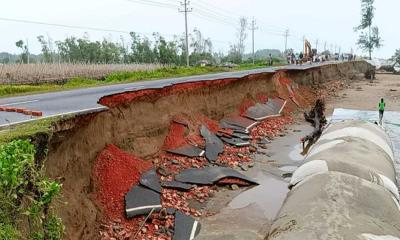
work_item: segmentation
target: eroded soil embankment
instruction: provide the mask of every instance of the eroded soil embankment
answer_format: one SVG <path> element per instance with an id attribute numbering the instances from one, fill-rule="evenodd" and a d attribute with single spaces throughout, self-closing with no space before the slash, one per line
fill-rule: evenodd
<path id="1" fill-rule="evenodd" d="M 94 200 L 94 186 L 92 174 L 94 162 L 99 152 L 108 144 L 114 144 L 126 151 L 147 159 L 158 153 L 168 132 L 169 125 L 174 116 L 179 115 L 195 116 L 199 115 L 206 116 L 214 120 L 219 120 L 223 117 L 238 113 L 241 109 L 262 98 L 276 96 L 287 99 L 293 96 L 287 85 L 287 80 L 294 84 L 296 102 L 302 107 L 306 106 L 312 102 L 315 96 L 311 88 L 332 80 L 337 80 L 341 78 L 351 79 L 358 73 L 363 73 L 368 69 L 369 65 L 363 62 L 327 65 L 304 71 L 289 71 L 272 74 L 268 73 L 251 75 L 238 79 L 227 79 L 203 82 L 181 84 L 156 90 L 147 90 L 120 94 L 103 98 L 100 102 L 110 107 L 108 111 L 81 117 L 67 122 L 60 123 L 57 127 L 57 132 L 51 140 L 47 165 L 48 174 L 52 177 L 63 179 L 63 200 L 69 204 L 57 206 L 57 212 L 63 219 L 66 226 L 66 239 L 98 239 L 98 227 L 102 216 L 101 211 Z M 290 100 L 289 108 L 294 109 L 299 107 Z"/>

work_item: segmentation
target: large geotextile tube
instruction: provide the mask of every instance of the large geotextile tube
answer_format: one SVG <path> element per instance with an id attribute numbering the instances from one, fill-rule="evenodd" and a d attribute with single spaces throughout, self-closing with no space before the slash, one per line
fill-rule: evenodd
<path id="1" fill-rule="evenodd" d="M 267 239 L 275 240 L 282 239 L 289 240 L 308 239 L 338 239 L 349 240 L 358 239 L 362 240 L 377 239 L 400 239 L 400 214 L 399 195 L 396 182 L 393 153 L 390 140 L 384 131 L 378 126 L 368 122 L 351 120 L 332 124 L 325 130 L 319 140 L 312 148 L 307 156 L 304 164 L 295 171 L 290 183 L 291 189 L 272 227 Z"/>

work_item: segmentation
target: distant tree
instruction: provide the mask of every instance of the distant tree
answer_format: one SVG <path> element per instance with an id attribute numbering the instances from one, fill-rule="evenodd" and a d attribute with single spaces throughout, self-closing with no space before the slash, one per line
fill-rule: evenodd
<path id="1" fill-rule="evenodd" d="M 359 38 L 357 43 L 362 50 L 369 53 L 369 59 L 372 59 L 372 54 L 373 50 L 382 46 L 382 40 L 379 34 L 379 30 L 377 26 L 373 26 L 374 12 L 375 8 L 374 7 L 374 0 L 361 0 L 362 9 L 361 14 L 361 21 L 360 25 L 355 28 L 355 31 L 361 31 Z"/>
<path id="2" fill-rule="evenodd" d="M 152 45 L 149 39 L 145 37 L 141 37 L 137 34 L 135 32 L 131 32 L 130 34 L 132 43 L 131 46 L 130 62 L 143 63 L 152 63 L 156 61 L 155 55 L 152 48 Z"/>
<path id="3" fill-rule="evenodd" d="M 240 50 L 238 44 L 231 44 L 230 47 L 230 51 L 229 49 L 228 55 L 225 60 L 226 61 L 232 62 L 235 63 L 241 63 L 242 59 L 242 56 L 240 54 Z"/>
<path id="4" fill-rule="evenodd" d="M 18 48 L 20 48 L 22 52 L 21 51 L 20 58 L 20 63 L 28 63 L 28 56 L 29 52 L 28 47 L 26 44 L 24 44 L 23 40 L 20 40 L 15 43 Z"/>
<path id="5" fill-rule="evenodd" d="M 44 62 L 49 63 L 53 62 L 53 53 L 51 47 L 51 41 L 48 37 L 48 40 L 45 40 L 45 37 L 42 35 L 41 35 L 37 37 L 38 40 L 41 45 L 42 55 L 43 53 Z"/>
<path id="6" fill-rule="evenodd" d="M 246 18 L 242 17 L 241 17 L 239 21 L 239 26 L 237 34 L 238 40 L 238 45 L 239 55 L 242 57 L 244 53 L 245 49 L 245 41 L 247 38 L 248 21 Z"/>
<path id="7" fill-rule="evenodd" d="M 193 34 L 191 34 L 191 44 L 190 46 L 192 50 L 190 56 L 190 62 L 195 63 L 195 64 L 202 60 L 207 60 L 212 63 L 213 54 L 212 56 L 212 43 L 211 39 L 207 38 L 204 38 L 200 30 L 198 29 L 194 29 Z"/>
<path id="8" fill-rule="evenodd" d="M 231 44 L 228 56 L 229 61 L 236 63 L 241 63 L 243 58 L 243 56 L 245 49 L 245 41 L 247 38 L 247 32 L 248 22 L 246 18 L 242 17 L 239 20 L 239 26 L 237 30 L 237 41 L 235 44 Z"/>
<path id="9" fill-rule="evenodd" d="M 395 64 L 400 64 L 400 49 L 397 49 L 395 53 L 392 57 L 391 59 L 393 62 L 393 66 L 397 65 Z"/>

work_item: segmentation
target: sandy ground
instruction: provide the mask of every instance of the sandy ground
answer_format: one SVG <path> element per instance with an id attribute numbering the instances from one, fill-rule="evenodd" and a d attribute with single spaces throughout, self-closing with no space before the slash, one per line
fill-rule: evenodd
<path id="1" fill-rule="evenodd" d="M 334 108 L 342 108 L 366 110 L 377 110 L 378 104 L 381 98 L 385 99 L 387 111 L 400 111 L 400 106 L 399 102 L 400 98 L 400 75 L 378 74 L 377 73 L 376 78 L 372 83 L 368 80 L 359 80 L 352 83 L 348 88 L 337 93 L 336 97 L 329 98 L 327 101 L 327 115 L 331 115 Z"/>
<path id="2" fill-rule="evenodd" d="M 243 173 L 258 180 L 261 185 L 248 190 L 226 191 L 217 194 L 208 204 L 207 208 L 217 210 L 223 208 L 214 216 L 201 219 L 202 229 L 197 239 L 219 240 L 236 239 L 250 239 L 259 240 L 264 239 L 287 194 L 287 174 L 293 172 L 301 163 L 304 158 L 300 153 L 301 147 L 299 139 L 313 130 L 305 121 L 300 121 L 286 128 L 286 132 L 271 142 L 266 149 L 259 149 L 255 157 L 255 167 Z M 354 81 L 345 89 L 337 92 L 336 96 L 326 99 L 326 115 L 330 116 L 335 108 L 342 108 L 366 110 L 377 110 L 378 103 L 382 97 L 386 100 L 387 111 L 400 111 L 400 76 L 379 74 L 372 83 L 368 80 L 360 80 Z"/>

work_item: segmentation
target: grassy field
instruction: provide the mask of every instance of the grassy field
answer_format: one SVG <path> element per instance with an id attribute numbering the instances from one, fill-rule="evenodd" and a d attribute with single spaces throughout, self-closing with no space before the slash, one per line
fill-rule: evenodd
<path id="1" fill-rule="evenodd" d="M 36 84 L 20 84 L 18 81 L 12 84 L 0 84 L 0 97 L 7 97 L 12 96 L 46 92 L 67 90 L 80 88 L 100 86 L 112 84 L 136 82 L 137 81 L 146 81 L 158 79 L 177 77 L 183 77 L 188 76 L 222 72 L 236 71 L 260 68 L 266 66 L 262 64 L 245 64 L 233 68 L 213 67 L 173 67 L 151 68 L 151 70 L 121 71 L 114 72 L 107 75 L 101 80 L 83 77 L 78 77 L 59 83 L 55 82 L 50 84 L 43 80 L 44 83 L 37 82 Z"/>

